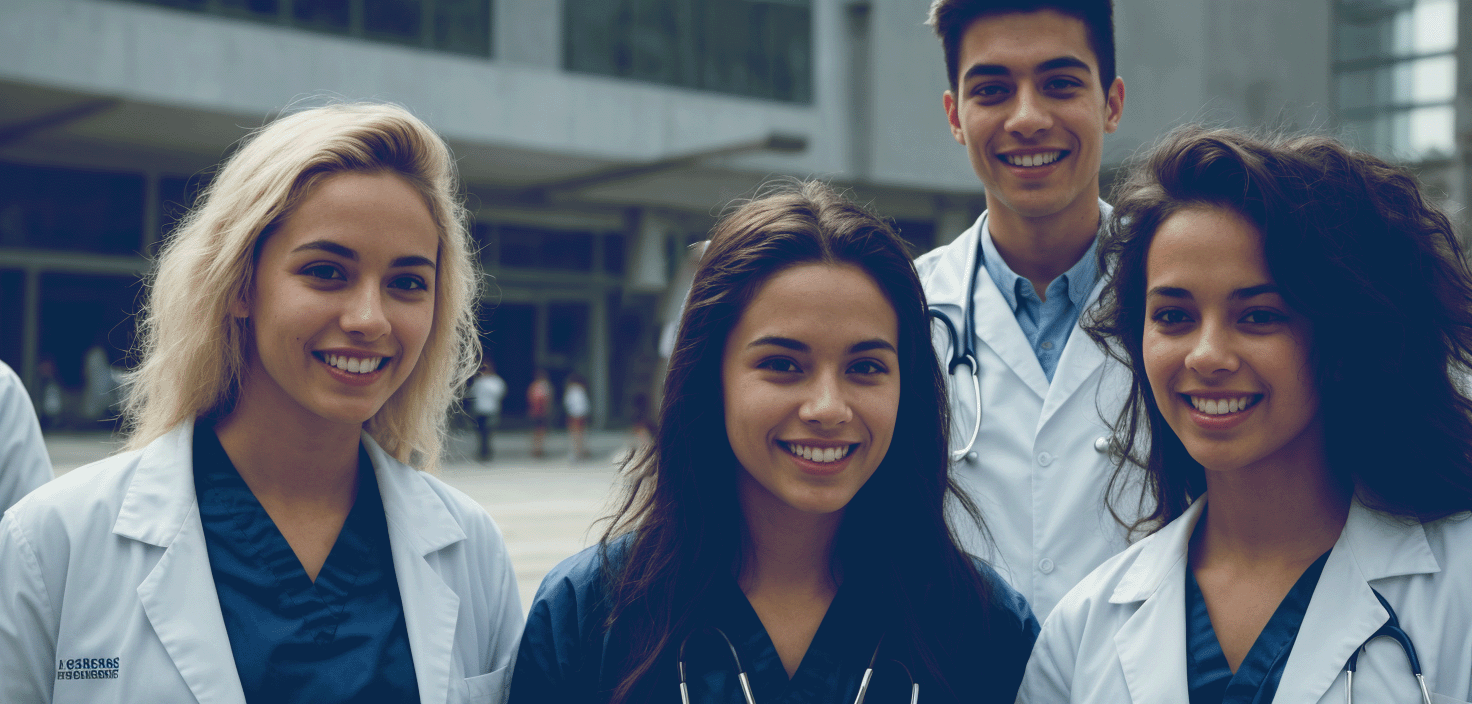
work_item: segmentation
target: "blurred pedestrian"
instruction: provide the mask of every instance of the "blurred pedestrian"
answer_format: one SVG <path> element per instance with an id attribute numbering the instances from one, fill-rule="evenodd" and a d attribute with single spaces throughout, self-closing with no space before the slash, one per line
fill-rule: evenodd
<path id="1" fill-rule="evenodd" d="M 547 373 L 544 369 L 539 369 L 535 372 L 534 379 L 527 391 L 528 417 L 533 421 L 533 433 L 531 453 L 532 457 L 542 457 L 544 453 L 544 446 L 549 410 L 552 394 L 552 389 Z"/>
<path id="2" fill-rule="evenodd" d="M 577 460 L 588 458 L 589 454 L 586 448 L 586 423 L 591 405 L 585 379 L 574 372 L 569 374 L 563 396 L 563 405 L 567 418 L 567 423 L 572 447 L 570 459 Z"/>
<path id="3" fill-rule="evenodd" d="M 33 405 L 19 378 L 9 366 L 0 361 L 0 514 L 32 490 L 50 480 L 53 475 L 52 467 Z"/>
<path id="4" fill-rule="evenodd" d="M 493 363 L 488 360 L 482 364 L 470 390 L 473 402 L 472 410 L 476 420 L 479 437 L 479 449 L 478 456 L 481 461 L 489 461 L 493 456 L 493 448 L 491 438 L 493 430 L 499 423 L 502 400 L 506 394 L 507 386 L 503 379 L 496 374 Z"/>

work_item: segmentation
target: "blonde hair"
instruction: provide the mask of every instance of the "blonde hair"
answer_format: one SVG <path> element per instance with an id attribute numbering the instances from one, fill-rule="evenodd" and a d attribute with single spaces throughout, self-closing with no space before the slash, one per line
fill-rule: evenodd
<path id="1" fill-rule="evenodd" d="M 459 200 L 457 170 L 446 144 L 428 126 L 400 106 L 361 103 L 317 107 L 285 116 L 256 131 L 226 163 L 164 245 L 148 285 L 148 300 L 139 320 L 138 368 L 128 376 L 125 412 L 129 430 L 127 449 L 140 448 L 185 421 L 201 416 L 222 417 L 233 409 L 244 373 L 250 321 L 230 315 L 232 302 L 248 300 L 260 246 L 322 178 L 340 172 L 389 172 L 402 177 L 424 197 L 440 234 L 433 320 L 421 358 L 403 384 L 365 425 L 367 432 L 393 457 L 426 470 L 436 467 L 446 432 L 446 411 L 478 366 L 480 354 L 473 305 L 479 298 L 480 275 L 471 258 L 464 208 Z"/>

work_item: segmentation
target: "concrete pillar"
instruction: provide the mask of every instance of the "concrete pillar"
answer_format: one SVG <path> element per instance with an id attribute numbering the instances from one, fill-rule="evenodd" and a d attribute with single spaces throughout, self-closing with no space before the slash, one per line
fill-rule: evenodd
<path id="1" fill-rule="evenodd" d="M 607 295 L 601 290 L 592 300 L 590 308 L 589 337 L 591 352 L 590 360 L 591 368 L 590 383 L 592 407 L 591 428 L 603 428 L 607 426 L 611 385 L 609 380 L 610 354 Z"/>
<path id="2" fill-rule="evenodd" d="M 628 267 L 627 282 L 629 291 L 646 292 L 663 292 L 669 284 L 668 240 L 676 228 L 672 223 L 645 209 L 631 208 L 626 218 L 626 230 L 634 241 L 633 256 Z"/>
<path id="3" fill-rule="evenodd" d="M 23 304 L 22 357 L 20 375 L 23 382 L 34 398 L 39 398 L 39 387 L 37 373 L 39 350 L 40 282 L 40 272 L 35 266 L 26 267 L 25 274 Z"/>

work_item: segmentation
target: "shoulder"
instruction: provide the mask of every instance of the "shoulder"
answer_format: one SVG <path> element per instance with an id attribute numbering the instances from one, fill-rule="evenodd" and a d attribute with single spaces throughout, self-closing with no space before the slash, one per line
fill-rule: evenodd
<path id="1" fill-rule="evenodd" d="M 918 274 L 923 283 L 938 269 L 948 262 L 954 262 L 953 266 L 963 267 L 969 256 L 968 243 L 973 241 L 962 232 L 953 241 L 935 248 L 917 258 L 914 263 Z"/>
<path id="2" fill-rule="evenodd" d="M 1023 595 L 1015 589 L 993 568 L 979 557 L 970 556 L 971 561 L 987 585 L 995 613 L 1004 615 L 1009 626 L 1014 627 L 1028 638 L 1029 644 L 1036 638 L 1040 625 L 1033 611 Z"/>
<path id="3" fill-rule="evenodd" d="M 606 575 L 610 569 L 618 569 L 632 542 L 632 533 L 612 540 L 605 548 L 600 544 L 593 545 L 563 560 L 547 573 L 537 591 L 537 601 L 542 601 L 544 596 L 551 598 L 559 596 L 576 598 L 580 601 L 601 600 L 606 591 Z"/>
<path id="4" fill-rule="evenodd" d="M 15 526 L 25 531 L 48 532 L 60 530 L 69 535 L 111 531 L 134 475 L 138 469 L 147 448 L 112 456 L 71 471 L 37 488 L 4 513 L 13 520 Z"/>
<path id="5" fill-rule="evenodd" d="M 410 482 L 420 484 L 439 500 L 450 517 L 465 532 L 467 540 L 477 544 L 476 550 L 482 551 L 489 550 L 499 553 L 504 552 L 504 537 L 499 527 L 483 506 L 460 490 L 448 484 L 437 476 L 394 462 L 391 471 L 398 473 Z"/>

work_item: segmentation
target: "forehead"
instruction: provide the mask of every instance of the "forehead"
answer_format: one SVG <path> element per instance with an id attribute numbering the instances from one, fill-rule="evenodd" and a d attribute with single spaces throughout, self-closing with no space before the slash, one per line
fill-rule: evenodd
<path id="1" fill-rule="evenodd" d="M 782 331 L 784 336 L 814 339 L 822 338 L 881 337 L 894 342 L 898 335 L 897 316 L 892 305 L 872 277 L 860 268 L 849 264 L 808 263 L 790 267 L 773 275 L 760 285 L 742 313 L 732 334 L 733 341 L 739 337 L 758 337 Z"/>
<path id="2" fill-rule="evenodd" d="M 972 21 L 962 34 L 958 57 L 958 71 L 963 78 L 968 69 L 976 65 L 1000 65 L 1019 73 L 1051 59 L 1063 57 L 1076 58 L 1090 66 L 1092 75 L 1098 76 L 1098 59 L 1088 40 L 1087 26 L 1082 19 L 1050 9 L 1028 12 L 1011 12 L 983 15 Z"/>
<path id="3" fill-rule="evenodd" d="M 1172 214 L 1162 222 L 1151 241 L 1147 257 L 1147 279 L 1149 286 L 1166 285 L 1195 289 L 1219 280 L 1236 285 L 1253 285 L 1272 282 L 1272 277 L 1265 257 L 1261 234 L 1253 223 L 1240 214 L 1230 209 L 1217 207 L 1191 207 Z"/>

